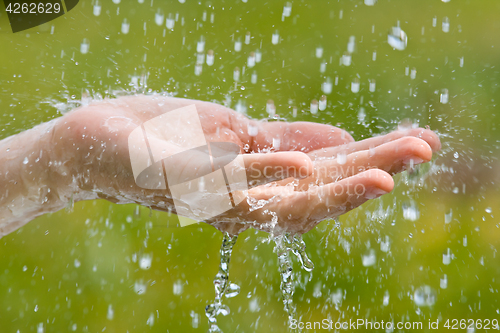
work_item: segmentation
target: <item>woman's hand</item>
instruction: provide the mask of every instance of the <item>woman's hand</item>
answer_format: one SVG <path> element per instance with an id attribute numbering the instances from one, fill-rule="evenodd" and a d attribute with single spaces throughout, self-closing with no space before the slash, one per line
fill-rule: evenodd
<path id="1" fill-rule="evenodd" d="M 265 231 L 282 230 L 293 232 L 306 232 L 322 220 L 340 215 L 392 189 L 393 183 L 390 175 L 402 171 L 409 164 L 416 164 L 430 160 L 433 152 L 440 148 L 439 138 L 431 130 L 417 129 L 393 132 L 385 136 L 355 142 L 347 132 L 332 126 L 306 122 L 263 122 L 251 120 L 227 108 L 213 103 L 159 96 L 138 95 L 97 102 L 76 109 L 58 119 L 0 142 L 0 157 L 11 162 L 0 166 L 0 173 L 10 173 L 7 181 L 0 183 L 0 189 L 12 193 L 0 198 L 0 233 L 7 234 L 38 215 L 63 208 L 72 197 L 74 201 L 101 198 L 117 203 L 137 203 L 161 210 L 175 210 L 170 188 L 143 188 L 137 185 L 130 158 L 129 136 L 132 131 L 148 121 L 168 112 L 195 104 L 205 139 L 208 143 L 223 142 L 235 144 L 240 148 L 249 190 L 231 192 L 236 207 L 206 221 L 221 230 L 238 233 L 251 226 Z M 187 129 L 172 127 L 167 133 L 159 126 L 149 138 L 150 149 L 160 151 L 177 149 L 169 140 L 177 131 L 180 136 Z M 187 178 L 195 178 L 200 169 L 200 164 L 194 156 L 186 161 L 179 161 L 172 166 Z M 27 188 L 31 188 L 30 207 L 23 215 L 23 190 Z M 6 148 L 18 145 L 24 148 L 12 151 Z M 36 192 L 45 194 L 45 198 L 36 198 Z M 29 163 L 21 163 L 26 155 Z"/>

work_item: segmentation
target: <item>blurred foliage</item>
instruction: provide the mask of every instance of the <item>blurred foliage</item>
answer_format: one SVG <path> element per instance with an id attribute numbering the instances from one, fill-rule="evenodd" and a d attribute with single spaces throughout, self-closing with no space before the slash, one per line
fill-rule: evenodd
<path id="1" fill-rule="evenodd" d="M 366 319 L 380 321 L 421 321 L 454 319 L 500 319 L 499 288 L 500 279 L 498 201 L 499 162 L 498 99 L 500 30 L 499 1 L 382 0 L 369 7 L 361 1 L 294 1 L 291 16 L 282 20 L 284 1 L 144 1 L 101 1 L 101 15 L 93 16 L 94 0 L 81 0 L 77 7 L 59 19 L 13 35 L 4 10 L 0 11 L 0 139 L 61 115 L 85 97 L 113 97 L 117 91 L 167 92 L 176 96 L 212 101 L 234 107 L 239 100 L 246 105 L 249 117 L 263 118 L 267 99 L 273 99 L 279 115 L 289 120 L 306 120 L 339 125 L 360 139 L 392 130 L 401 119 L 409 118 L 440 133 L 444 148 L 427 169 L 397 176 L 394 193 L 373 201 L 340 218 L 340 224 L 327 220 L 303 237 L 316 268 L 309 274 L 296 265 L 296 306 L 304 321 Z M 73 209 L 43 216 L 0 240 L 0 327 L 2 332 L 35 332 L 41 326 L 48 332 L 204 332 L 208 327 L 203 308 L 215 297 L 212 281 L 218 269 L 218 250 L 223 236 L 205 223 L 179 229 L 173 216 L 132 205 L 119 206 L 102 201 L 76 203 Z M 225 300 L 232 312 L 218 321 L 225 332 L 286 332 L 286 318 L 279 296 L 279 279 L 276 259 L 266 234 L 250 230 L 239 236 L 231 262 L 230 279 L 242 287 L 239 296 Z M 328 77 L 339 82 L 328 96 L 328 108 L 314 116 L 309 113 L 310 101 L 321 97 L 321 85 Z M 205 52 L 213 49 L 216 63 L 195 77 L 196 42 L 205 39 Z M 403 52 L 392 49 L 387 42 L 387 32 L 398 23 L 408 36 L 408 46 Z M 417 288 L 430 285 L 436 298 L 434 306 L 418 306 L 414 299 Z M 351 35 L 357 43 L 351 66 L 339 66 Z M 173 31 L 154 24 L 157 11 L 177 18 Z M 245 68 L 248 55 L 260 48 L 263 60 L 251 69 Z M 244 40 L 247 31 L 251 34 L 250 45 L 243 43 L 242 52 L 234 52 L 234 40 Z M 145 256 L 152 256 L 151 268 L 143 270 L 137 262 Z M 351 82 L 357 77 L 362 85 L 359 93 L 351 93 Z M 449 90 L 449 104 L 440 104 L 440 95 L 444 88 Z M 375 264 L 365 267 L 361 258 L 375 254 Z M 85 38 L 89 43 L 89 52 L 83 55 L 79 49 Z M 242 70 L 239 82 L 232 80 L 235 66 Z M 280 44 L 272 45 L 271 34 L 280 32 Z M 125 18 L 130 24 L 129 34 L 120 33 Z M 376 80 L 376 92 L 369 92 L 367 80 Z M 442 21 L 448 17 L 451 30 L 442 32 Z M 259 79 L 255 85 L 249 81 L 254 69 Z M 320 62 L 327 61 L 326 72 L 320 73 Z M 449 249 L 451 264 L 442 264 Z M 314 56 L 319 46 L 323 48 L 322 58 Z M 414 80 L 406 73 L 414 68 L 417 74 Z M 446 274 L 448 288 L 439 287 Z M 362 122 L 358 118 L 361 109 L 366 115 Z M 293 119 L 293 106 L 300 110 Z"/>

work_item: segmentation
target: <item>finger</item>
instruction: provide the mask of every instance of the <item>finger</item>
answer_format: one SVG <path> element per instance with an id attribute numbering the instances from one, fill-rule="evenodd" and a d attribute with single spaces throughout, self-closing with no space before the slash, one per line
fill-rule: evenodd
<path id="1" fill-rule="evenodd" d="M 367 169 L 375 168 L 383 170 L 392 175 L 403 171 L 412 166 L 432 160 L 432 150 L 426 141 L 413 137 L 405 137 L 386 143 L 382 144 L 370 150 L 365 150 L 352 153 L 346 156 L 345 162 L 338 159 L 324 160 L 319 160 L 314 163 L 315 170 L 313 175 L 319 184 L 325 184 L 355 175 Z M 307 180 L 302 180 L 299 184 L 308 185 Z"/>
<path id="2" fill-rule="evenodd" d="M 246 171 L 248 185 L 252 187 L 274 181 L 292 177 L 294 178 L 301 179 L 310 176 L 313 171 L 313 165 L 311 160 L 305 153 L 297 152 L 278 152 L 276 153 L 262 153 L 246 154 L 242 155 Z"/>
<path id="3" fill-rule="evenodd" d="M 283 205 L 277 206 L 281 211 L 281 215 L 286 212 L 286 216 L 303 216 L 305 213 L 310 221 L 319 221 L 329 218 L 336 217 L 349 211 L 361 205 L 367 201 L 375 198 L 392 191 L 394 184 L 392 177 L 384 171 L 376 169 L 372 169 L 363 172 L 351 177 L 346 178 L 338 182 L 331 183 L 323 186 L 311 187 L 308 191 L 300 192 L 295 192 L 289 196 L 288 208 Z"/>
<path id="4" fill-rule="evenodd" d="M 251 120 L 240 114 L 234 112 L 230 114 L 231 129 L 235 132 L 243 143 L 243 145 L 248 144 L 250 151 L 258 152 L 268 149 L 273 149 L 276 151 L 300 151 L 306 153 L 320 148 L 340 145 L 355 141 L 351 135 L 342 129 L 330 125 L 307 122 L 264 122 Z"/>
<path id="5" fill-rule="evenodd" d="M 431 130 L 420 128 L 415 128 L 417 129 L 402 130 L 395 131 L 385 135 L 371 138 L 360 141 L 349 143 L 343 146 L 323 148 L 310 152 L 309 155 L 313 159 L 317 159 L 337 156 L 339 154 L 347 154 L 358 151 L 367 150 L 374 148 L 382 144 L 396 140 L 403 137 L 409 136 L 419 138 L 425 141 L 431 148 L 433 152 L 440 150 L 441 144 L 438 135 Z"/>

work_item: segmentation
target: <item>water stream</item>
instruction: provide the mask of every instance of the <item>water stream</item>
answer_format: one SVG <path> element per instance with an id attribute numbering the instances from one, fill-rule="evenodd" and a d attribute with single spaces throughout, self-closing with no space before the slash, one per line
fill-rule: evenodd
<path id="1" fill-rule="evenodd" d="M 217 316 L 221 313 L 224 317 L 230 312 L 228 306 L 221 303 L 224 296 L 228 297 L 232 297 L 237 295 L 239 291 L 239 285 L 229 283 L 229 265 L 232 251 L 237 239 L 237 236 L 232 236 L 227 233 L 224 233 L 220 251 L 220 261 L 219 270 L 214 279 L 215 295 L 214 302 L 206 306 L 205 312 L 209 322 L 209 333 L 223 332 L 217 325 Z"/>

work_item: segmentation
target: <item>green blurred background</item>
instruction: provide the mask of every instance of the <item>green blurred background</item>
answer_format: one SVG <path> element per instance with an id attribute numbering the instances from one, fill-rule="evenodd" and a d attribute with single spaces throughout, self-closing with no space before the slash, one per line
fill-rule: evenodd
<path id="1" fill-rule="evenodd" d="M 361 1 L 293 1 L 291 17 L 282 18 L 285 1 L 193 1 L 81 0 L 77 7 L 62 17 L 38 27 L 13 34 L 2 4 L 0 10 L 0 139 L 56 117 L 78 105 L 82 97 L 116 96 L 116 91 L 165 92 L 181 97 L 212 101 L 235 108 L 239 102 L 251 118 L 266 117 L 265 104 L 272 98 L 278 115 L 288 120 L 305 120 L 338 125 L 350 131 L 357 140 L 390 131 L 405 117 L 439 132 L 444 147 L 432 163 L 410 175 L 397 175 L 395 192 L 370 202 L 336 221 L 325 221 L 303 237 L 316 268 L 308 274 L 295 263 L 297 284 L 294 300 L 304 321 L 364 319 L 376 321 L 419 321 L 457 319 L 500 319 L 500 273 L 499 168 L 498 91 L 500 56 L 500 2 L 493 0 L 449 0 L 378 1 L 373 7 Z M 205 224 L 179 228 L 174 217 L 133 205 L 115 205 L 104 201 L 78 202 L 73 209 L 43 216 L 0 240 L 0 332 L 204 332 L 209 327 L 203 310 L 215 297 L 212 281 L 218 269 L 218 254 L 222 234 Z M 239 296 L 224 300 L 232 312 L 218 321 L 224 332 L 286 332 L 286 317 L 280 297 L 277 261 L 266 234 L 250 230 L 239 236 L 230 265 L 230 279 L 242 287 Z M 202 38 L 215 55 L 214 66 L 203 65 L 202 75 L 195 75 L 197 41 Z M 321 85 L 328 78 L 335 83 L 326 110 L 310 115 L 310 102 L 322 96 Z M 387 33 L 398 22 L 409 38 L 406 50 L 394 50 L 387 42 Z M 352 35 L 357 43 L 350 66 L 340 66 L 340 60 Z M 155 13 L 177 18 L 173 30 L 155 24 Z M 246 68 L 248 54 L 260 48 L 263 60 L 251 69 Z M 443 89 L 449 90 L 449 104 L 439 103 Z M 353 94 L 350 83 L 358 78 L 361 91 Z M 428 305 L 418 300 L 421 290 L 428 291 Z M 128 35 L 120 32 L 124 19 L 130 24 Z M 242 72 L 238 83 L 232 78 L 235 66 Z M 272 34 L 279 31 L 280 44 L 272 45 Z M 376 80 L 376 90 L 370 93 L 368 80 Z M 238 38 L 243 44 L 240 53 L 233 49 Z M 89 43 L 88 53 L 81 53 L 81 43 Z M 101 15 L 94 16 L 94 5 L 101 5 Z M 442 22 L 449 20 L 449 32 L 443 32 Z M 316 47 L 323 47 L 322 57 L 316 58 Z M 327 63 L 325 73 L 319 72 L 322 61 Z M 252 35 L 249 45 L 244 42 L 248 31 Z M 258 78 L 256 83 L 250 83 L 254 70 Z M 139 267 L 150 258 L 150 267 Z"/>

